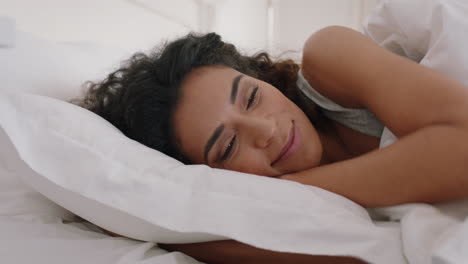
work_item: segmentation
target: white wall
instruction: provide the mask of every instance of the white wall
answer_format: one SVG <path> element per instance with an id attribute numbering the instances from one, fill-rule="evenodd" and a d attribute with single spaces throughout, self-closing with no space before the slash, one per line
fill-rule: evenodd
<path id="1" fill-rule="evenodd" d="M 249 53 L 253 53 L 260 50 L 265 50 L 267 46 L 267 0 L 224 0 L 218 2 L 215 6 L 215 14 L 211 30 L 219 33 L 225 40 L 234 44 L 244 51 Z"/>
<path id="2" fill-rule="evenodd" d="M 48 39 L 60 42 L 95 42 L 105 45 L 118 47 L 128 51 L 147 50 L 164 39 L 181 35 L 192 30 L 178 21 L 173 21 L 143 5 L 138 5 L 133 1 L 127 0 L 0 0 L 0 14 L 16 18 L 17 27 L 23 31 L 32 32 Z M 160 0 L 160 5 L 165 5 L 167 11 L 172 6 L 174 11 L 179 8 L 181 1 L 171 0 Z M 195 17 L 197 11 L 193 3 L 189 9 Z M 185 6 L 194 1 L 186 0 Z M 195 30 L 197 25 L 193 25 Z"/>
<path id="3" fill-rule="evenodd" d="M 207 30 L 217 32 L 227 41 L 232 42 L 242 50 L 250 54 L 263 50 L 269 51 L 274 55 L 279 55 L 286 51 L 296 51 L 298 52 L 285 54 L 300 60 L 300 51 L 304 42 L 313 32 L 330 25 L 341 25 L 360 30 L 363 19 L 378 0 L 203 0 L 214 4 L 214 14 L 211 27 Z M 273 7 L 273 31 L 270 39 L 268 35 L 269 23 L 268 6 Z"/>
<path id="4" fill-rule="evenodd" d="M 150 11 L 155 15 L 160 16 L 168 20 L 179 24 L 186 28 L 193 30 L 197 30 L 199 26 L 198 12 L 198 4 L 203 1 L 195 0 L 124 0 L 130 3 L 141 7 Z"/>
<path id="5" fill-rule="evenodd" d="M 341 25 L 356 28 L 355 21 L 354 6 L 358 0 L 291 0 L 287 1 L 277 0 L 273 0 L 274 12 L 274 28 L 273 47 L 274 51 L 278 52 L 291 50 L 292 51 L 300 51 L 306 39 L 314 32 L 324 27 L 331 25 Z"/>
<path id="6" fill-rule="evenodd" d="M 18 28 L 58 42 L 98 43 L 105 46 L 114 46 L 132 52 L 149 49 L 165 40 L 169 40 L 192 31 L 216 31 L 227 41 L 234 43 L 242 50 L 250 54 L 262 50 L 267 50 L 276 55 L 288 50 L 299 51 L 295 54 L 288 54 L 298 59 L 303 44 L 309 35 L 321 28 L 330 25 L 341 25 L 358 29 L 362 19 L 378 0 L 0 0 L 0 16 L 5 15 L 15 18 Z M 273 27 L 272 35 L 268 35 L 268 6 L 273 8 Z"/>
<path id="7" fill-rule="evenodd" d="M 361 30 L 362 22 L 368 13 L 378 0 L 290 0 L 286 1 L 282 0 L 272 0 L 272 4 L 274 9 L 274 25 L 272 49 L 272 54 L 285 56 L 300 60 L 301 56 L 301 51 L 304 43 L 309 36 L 320 29 L 332 25 L 337 25 L 349 27 L 357 30 Z"/>

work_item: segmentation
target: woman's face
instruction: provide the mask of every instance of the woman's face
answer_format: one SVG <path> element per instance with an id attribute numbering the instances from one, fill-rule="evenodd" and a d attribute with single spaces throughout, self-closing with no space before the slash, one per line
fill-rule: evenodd
<path id="1" fill-rule="evenodd" d="M 174 124 L 176 142 L 184 154 L 193 162 L 199 164 L 206 164 L 213 167 L 267 176 L 277 176 L 288 173 L 299 171 L 319 165 L 322 154 L 322 146 L 317 132 L 302 110 L 281 93 L 278 89 L 269 84 L 241 73 L 231 68 L 223 67 L 204 67 L 195 70 L 189 74 L 182 84 L 182 93 L 174 115 Z"/>

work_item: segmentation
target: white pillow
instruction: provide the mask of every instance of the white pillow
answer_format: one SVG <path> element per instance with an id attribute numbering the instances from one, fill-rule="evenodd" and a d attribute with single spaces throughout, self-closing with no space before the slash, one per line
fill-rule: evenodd
<path id="1" fill-rule="evenodd" d="M 30 172 L 25 170 L 24 162 L 19 158 L 13 145 L 9 140 L 6 140 L 7 135 L 3 131 L 0 125 L 0 136 L 5 139 L 1 144 L 0 157 L 0 216 L 12 216 L 26 218 L 33 221 L 47 223 L 64 220 L 73 221 L 73 214 L 52 202 L 29 186 L 24 184 L 20 179 L 19 175 Z"/>
<path id="2" fill-rule="evenodd" d="M 130 55 L 118 49 L 110 47 L 103 47 L 99 45 L 94 45 L 94 47 L 66 44 L 59 44 L 36 36 L 32 34 L 19 31 L 15 31 L 15 48 L 0 49 L 0 79 L 3 83 L 0 87 L 0 91 L 13 91 L 28 92 L 63 99 L 69 99 L 80 95 L 80 88 L 83 83 L 88 80 L 101 80 L 112 70 L 118 67 L 121 60 L 126 58 Z"/>
<path id="3" fill-rule="evenodd" d="M 75 45 L 67 45 L 55 43 L 41 38 L 29 33 L 15 30 L 12 25 L 5 22 L 4 24 L 10 25 L 9 30 L 13 31 L 9 39 L 15 42 L 14 48 L 0 49 L 0 81 L 1 79 L 0 92 L 5 91 L 28 92 L 66 100 L 80 96 L 80 88 L 85 81 L 103 79 L 110 71 L 118 66 L 121 59 L 125 58 L 129 55 L 118 49 L 110 47 L 104 47 L 97 45 L 93 47 L 82 47 Z M 0 132 L 0 145 L 8 144 L 6 139 Z M 0 157 L 9 154 L 5 151 L 0 149 Z M 7 21 L 11 21 L 11 19 L 3 18 Z"/>
<path id="4" fill-rule="evenodd" d="M 9 91 L 28 92 L 50 96 L 62 99 L 68 99 L 79 96 L 81 84 L 87 80 L 101 79 L 111 70 L 117 66 L 120 60 L 128 55 L 118 49 L 93 45 L 83 46 L 58 44 L 15 29 L 14 19 L 6 17 L 0 17 L 0 91 Z M 23 216 L 35 221 L 52 221 L 56 219 L 71 220 L 73 215 L 55 204 L 23 183 L 18 179 L 17 174 L 24 173 L 24 164 L 15 154 L 15 149 L 0 125 L 0 215 L 11 216 Z"/>
<path id="5" fill-rule="evenodd" d="M 56 97 L 64 99 L 79 95 L 79 86 L 87 79 L 97 78 L 118 61 L 119 52 L 115 50 L 104 52 L 102 48 L 91 51 L 78 48 L 73 46 L 54 43 L 20 31 L 16 31 L 14 20 L 7 17 L 0 17 L 0 78 L 1 82 L 0 91 L 14 90 L 19 91 L 27 91 Z M 0 215 L 7 216 L 23 217 L 29 220 L 46 222 L 62 220 L 72 220 L 73 216 L 69 211 L 65 210 L 20 181 L 17 175 L 24 172 L 24 164 L 15 154 L 15 149 L 0 126 Z M 85 61 L 89 62 L 89 67 L 77 66 Z"/>
<path id="6" fill-rule="evenodd" d="M 391 225 L 374 226 L 365 209 L 338 195 L 313 187 L 289 181 L 211 168 L 204 165 L 184 165 L 177 161 L 126 137 L 117 129 L 99 116 L 77 106 L 52 98 L 27 94 L 10 94 L 0 97 L 0 124 L 9 136 L 22 159 L 34 172 L 21 174 L 23 180 L 52 200 L 84 218 L 106 229 L 135 239 L 165 243 L 183 243 L 219 240 L 231 238 L 265 249 L 309 254 L 358 256 L 368 261 L 382 263 L 403 263 L 398 227 Z"/>

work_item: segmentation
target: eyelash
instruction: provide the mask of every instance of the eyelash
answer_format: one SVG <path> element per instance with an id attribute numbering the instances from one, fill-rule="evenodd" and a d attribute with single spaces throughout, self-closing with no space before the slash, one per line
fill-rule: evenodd
<path id="1" fill-rule="evenodd" d="M 235 140 L 236 140 L 236 136 L 234 136 L 229 143 L 223 155 L 221 156 L 220 161 L 225 161 L 230 155 L 234 146 Z M 250 96 L 248 100 L 248 103 L 246 108 L 249 109 L 254 101 L 256 97 L 259 86 L 255 87 Z"/>
<path id="2" fill-rule="evenodd" d="M 226 160 L 232 151 L 232 149 L 233 149 L 236 138 L 236 136 L 234 136 L 231 140 L 226 148 L 226 150 L 220 159 L 222 161 Z"/>
<path id="3" fill-rule="evenodd" d="M 248 101 L 247 108 L 248 109 L 249 109 L 251 105 L 254 101 L 259 87 L 258 86 L 256 87 L 255 88 L 251 94 Z"/>

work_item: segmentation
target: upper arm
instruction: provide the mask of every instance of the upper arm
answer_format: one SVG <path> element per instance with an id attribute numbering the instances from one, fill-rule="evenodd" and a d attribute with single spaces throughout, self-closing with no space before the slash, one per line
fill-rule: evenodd
<path id="1" fill-rule="evenodd" d="M 456 82 L 435 71 L 392 53 L 380 47 L 360 33 L 347 28 L 334 26 L 326 28 L 312 35 L 307 41 L 304 47 L 303 62 L 303 72 L 307 79 L 324 95 L 333 99 L 344 101 L 354 107 L 364 107 L 370 110 L 393 132 L 400 137 L 410 133 L 420 128 L 435 124 L 460 125 L 468 129 L 468 89 Z"/>

